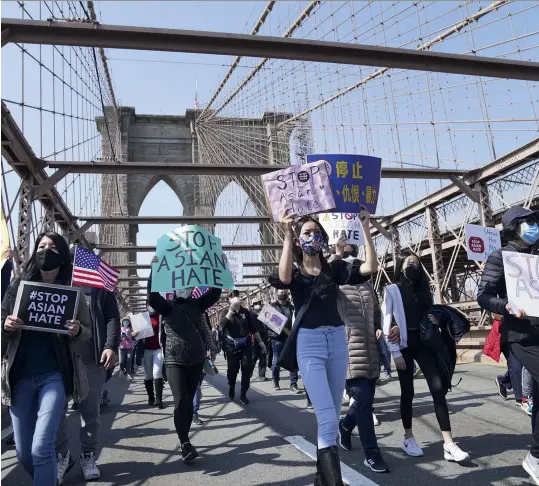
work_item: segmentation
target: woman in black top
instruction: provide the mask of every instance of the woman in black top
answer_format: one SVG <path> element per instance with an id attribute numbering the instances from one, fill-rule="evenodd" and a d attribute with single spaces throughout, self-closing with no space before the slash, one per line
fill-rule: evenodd
<path id="1" fill-rule="evenodd" d="M 175 427 L 181 444 L 183 462 L 189 462 L 198 457 L 198 453 L 189 440 L 189 433 L 193 417 L 193 401 L 201 377 L 206 356 L 205 342 L 211 343 L 211 335 L 202 322 L 203 313 L 216 303 L 221 295 L 221 289 L 211 289 L 198 298 L 192 298 L 191 293 L 192 289 L 184 289 L 175 291 L 175 296 L 172 301 L 168 301 L 158 292 L 151 292 L 151 283 L 152 275 L 150 274 L 148 289 L 150 293 L 149 304 L 164 319 L 164 328 L 166 336 L 164 358 L 167 378 L 175 401 L 174 418 Z"/>
<path id="2" fill-rule="evenodd" d="M 339 486 L 343 484 L 341 474 L 338 450 L 336 446 L 338 433 L 338 422 L 345 383 L 348 360 L 348 350 L 344 326 L 337 309 L 337 296 L 338 286 L 346 283 L 357 284 L 367 281 L 372 271 L 376 271 L 376 255 L 372 254 L 370 262 L 358 262 L 353 266 L 342 260 L 346 241 L 343 237 L 336 245 L 335 260 L 328 264 L 321 249 L 328 244 L 328 236 L 317 220 L 309 216 L 301 217 L 293 229 L 294 215 L 283 215 L 282 221 L 285 231 L 285 237 L 278 272 L 270 277 L 270 284 L 279 289 L 290 289 L 296 312 L 296 320 L 290 339 L 294 339 L 297 331 L 297 359 L 302 378 L 316 414 L 318 425 L 317 473 L 315 479 L 315 485 Z"/>

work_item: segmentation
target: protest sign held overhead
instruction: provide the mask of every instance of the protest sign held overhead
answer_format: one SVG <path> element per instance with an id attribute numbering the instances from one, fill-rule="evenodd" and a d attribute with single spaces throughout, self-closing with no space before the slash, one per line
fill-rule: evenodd
<path id="1" fill-rule="evenodd" d="M 323 162 L 316 163 L 293 166 L 261 176 L 270 208 L 273 221 L 279 222 L 282 212 L 285 208 L 288 214 L 294 213 L 299 216 L 327 211 L 336 208 L 327 171 L 327 165 Z"/>
<path id="2" fill-rule="evenodd" d="M 326 213 L 320 215 L 319 220 L 321 224 L 328 234 L 330 245 L 335 244 L 342 236 L 346 237 L 348 243 L 356 245 L 364 245 L 364 234 L 359 214 L 341 213 Z"/>
<path id="3" fill-rule="evenodd" d="M 187 225 L 165 234 L 158 239 L 156 252 L 157 262 L 152 264 L 152 292 L 164 292 L 186 288 L 193 288 L 199 286 L 206 286 L 216 288 L 235 289 L 234 279 L 222 249 L 221 240 L 204 229 L 196 225 Z"/>
<path id="4" fill-rule="evenodd" d="M 23 328 L 31 330 L 67 334 L 68 330 L 65 327 L 67 321 L 74 320 L 78 309 L 79 293 L 79 289 L 69 286 L 57 285 L 25 281 L 21 281 L 18 290 L 13 313 L 23 321 Z"/>
<path id="5" fill-rule="evenodd" d="M 259 320 L 277 334 L 280 335 L 287 321 L 287 317 L 277 311 L 274 307 L 269 304 L 265 304 L 264 306 L 256 318 Z"/>
<path id="6" fill-rule="evenodd" d="M 501 242 L 500 233 L 498 229 L 490 227 L 485 227 L 477 225 L 467 224 L 465 226 L 467 255 L 469 260 L 485 262 L 490 254 L 501 247 Z"/>
<path id="7" fill-rule="evenodd" d="M 307 162 L 325 161 L 328 166 L 329 179 L 331 184 L 335 203 L 335 212 L 348 213 L 357 213 L 360 205 L 365 207 L 371 214 L 375 214 L 378 200 L 382 166 L 380 158 L 360 155 L 340 154 L 313 154 L 307 156 Z"/>
<path id="8" fill-rule="evenodd" d="M 503 251 L 504 271 L 505 275 L 508 303 L 511 307 L 514 314 L 523 309 L 528 316 L 539 317 L 539 255 L 534 255 Z"/>
<path id="9" fill-rule="evenodd" d="M 232 272 L 234 279 L 234 283 L 243 283 L 243 257 L 241 253 L 237 252 L 226 252 L 226 256 L 229 267 Z"/>

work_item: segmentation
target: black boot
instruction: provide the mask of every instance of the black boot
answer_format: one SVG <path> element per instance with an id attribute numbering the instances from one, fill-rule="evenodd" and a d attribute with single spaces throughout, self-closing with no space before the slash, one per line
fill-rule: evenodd
<path id="1" fill-rule="evenodd" d="M 326 486 L 326 484 L 321 467 L 318 448 L 317 449 L 316 474 L 314 480 L 314 486 Z"/>
<path id="2" fill-rule="evenodd" d="M 153 384 L 154 380 L 150 379 L 151 380 L 144 380 L 145 387 L 148 397 L 148 404 L 152 407 L 155 403 L 154 386 Z"/>
<path id="3" fill-rule="evenodd" d="M 155 396 L 156 394 L 155 405 L 160 409 L 165 409 L 162 398 L 163 394 L 163 390 L 164 382 L 163 378 L 159 378 L 154 380 L 155 384 Z"/>
<path id="4" fill-rule="evenodd" d="M 228 395 L 230 400 L 234 400 L 235 396 L 235 384 L 231 385 L 230 383 L 229 386 L 229 391 Z"/>
<path id="5" fill-rule="evenodd" d="M 344 486 L 342 479 L 339 455 L 337 446 L 327 447 L 329 448 L 320 449 L 319 452 L 320 465 L 326 486 Z"/>

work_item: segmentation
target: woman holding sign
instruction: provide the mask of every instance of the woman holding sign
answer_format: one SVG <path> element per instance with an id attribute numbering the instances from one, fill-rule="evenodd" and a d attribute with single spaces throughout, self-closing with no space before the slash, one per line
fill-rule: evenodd
<path id="1" fill-rule="evenodd" d="M 348 362 L 348 349 L 344 325 L 338 311 L 337 302 L 338 285 L 359 284 L 369 280 L 371 269 L 377 267 L 376 256 L 373 251 L 371 260 L 359 265 L 350 265 L 342 260 L 346 241 L 343 237 L 337 242 L 335 260 L 328 263 L 321 250 L 328 244 L 328 235 L 316 219 L 309 216 L 302 216 L 294 226 L 294 214 L 287 215 L 283 212 L 281 221 L 285 231 L 284 243 L 278 271 L 269 278 L 270 284 L 278 289 L 290 289 L 296 312 L 294 325 L 279 358 L 278 364 L 291 372 L 300 369 L 302 378 L 316 414 L 318 425 L 317 471 L 315 478 L 315 485 L 338 486 L 343 485 L 337 443 L 339 418 Z"/>
<path id="2" fill-rule="evenodd" d="M 74 354 L 72 346 L 75 341 L 87 341 L 91 335 L 89 311 L 83 294 L 79 293 L 78 304 L 75 310 L 76 319 L 68 318 L 61 330 L 41 327 L 45 332 L 23 328 L 33 323 L 39 312 L 27 313 L 31 319 L 27 323 L 13 313 L 17 302 L 19 313 L 35 306 L 41 313 L 37 322 L 41 323 L 44 311 L 53 317 L 46 321 L 57 324 L 59 315 L 69 306 L 53 304 L 67 295 L 66 287 L 54 287 L 49 284 L 70 286 L 72 273 L 68 245 L 62 236 L 52 231 L 38 235 L 33 254 L 25 266 L 22 278 L 13 282 L 2 303 L 2 402 L 9 407 L 13 426 L 18 460 L 32 477 L 35 486 L 55 486 L 57 481 L 55 446 L 57 432 L 63 414 L 66 397 L 72 396 L 78 402 L 83 400 L 87 393 L 87 382 L 84 368 L 79 358 Z M 34 283 L 31 292 L 24 292 L 23 280 Z"/>

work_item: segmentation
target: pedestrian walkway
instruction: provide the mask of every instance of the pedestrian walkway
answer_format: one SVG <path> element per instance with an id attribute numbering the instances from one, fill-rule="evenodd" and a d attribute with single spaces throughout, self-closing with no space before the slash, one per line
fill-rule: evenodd
<path id="1" fill-rule="evenodd" d="M 180 460 L 177 437 L 173 429 L 171 396 L 168 386 L 165 393 L 167 407 L 164 411 L 147 407 L 142 369 L 133 378 L 115 377 L 106 385 L 112 402 L 103 412 L 103 448 L 99 463 L 102 479 L 93 484 L 110 486 L 131 485 L 247 486 L 282 485 L 307 486 L 312 484 L 313 464 L 308 456 L 284 439 L 299 436 L 314 446 L 316 439 L 316 426 L 314 414 L 305 408 L 305 395 L 291 395 L 284 387 L 286 379 L 282 380 L 283 391 L 274 393 L 271 382 L 254 381 L 249 394 L 251 405 L 245 407 L 226 398 L 225 362 L 220 358 L 217 362 L 221 374 L 203 383 L 203 396 L 200 414 L 206 425 L 192 427 L 192 441 L 202 456 L 194 465 L 186 466 Z M 414 427 L 416 436 L 423 446 L 425 457 L 415 459 L 404 456 L 400 449 L 402 434 L 398 408 L 398 382 L 394 380 L 377 388 L 376 410 L 382 423 L 377 429 L 380 446 L 392 470 L 390 474 L 378 475 L 366 471 L 358 438 L 353 439 L 354 450 L 350 452 L 341 451 L 341 461 L 360 474 L 353 476 L 352 485 L 418 486 L 449 483 L 453 486 L 486 485 L 509 486 L 530 484 L 520 465 L 529 441 L 529 418 L 510 401 L 502 402 L 494 388 L 494 378 L 501 368 L 487 365 L 462 365 L 457 368 L 455 382 L 462 378 L 462 384 L 447 396 L 455 435 L 465 450 L 470 451 L 472 462 L 464 466 L 446 462 L 443 458 L 442 447 L 430 397 L 424 379 L 416 379 L 416 399 L 414 403 Z M 14 451 L 2 442 L 2 484 L 6 486 L 25 486 L 31 484 L 27 476 L 17 464 Z M 77 431 L 78 413 L 71 412 L 69 420 L 74 453 L 78 453 Z M 67 476 L 64 483 L 68 486 L 84 484 L 77 465 Z"/>

